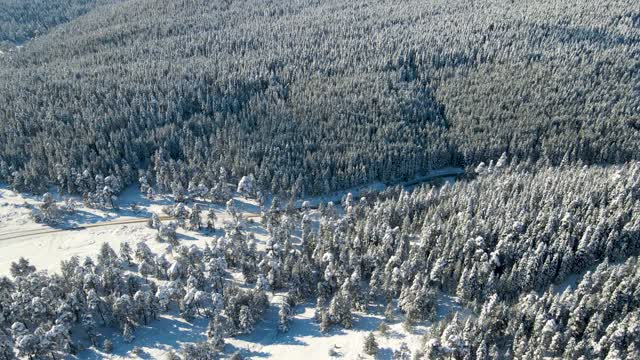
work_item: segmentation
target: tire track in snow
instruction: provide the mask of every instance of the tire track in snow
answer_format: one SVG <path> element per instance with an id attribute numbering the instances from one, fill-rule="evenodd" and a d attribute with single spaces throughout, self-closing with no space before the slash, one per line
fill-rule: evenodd
<path id="1" fill-rule="evenodd" d="M 141 219 L 134 219 L 118 220 L 100 223 L 81 225 L 79 226 L 61 229 L 49 228 L 14 231 L 0 234 L 0 241 L 10 240 L 29 237 L 34 237 L 44 235 L 64 232 L 69 231 L 78 231 L 102 227 L 133 224 L 146 223 L 149 219 L 147 218 L 143 218 Z M 169 216 L 160 216 L 161 221 L 175 220 L 175 217 Z M 256 214 L 248 214 L 243 216 L 246 218 L 256 218 L 260 216 Z"/>
<path id="2" fill-rule="evenodd" d="M 89 224 L 81 225 L 79 226 L 61 229 L 40 229 L 16 231 L 0 234 L 0 241 L 22 238 L 57 233 L 68 231 L 77 231 L 94 228 L 121 225 L 144 223 L 148 221 L 147 217 L 142 219 L 134 219 L 118 220 L 101 223 Z M 161 216 L 160 221 L 172 220 L 176 218 L 169 216 Z"/>

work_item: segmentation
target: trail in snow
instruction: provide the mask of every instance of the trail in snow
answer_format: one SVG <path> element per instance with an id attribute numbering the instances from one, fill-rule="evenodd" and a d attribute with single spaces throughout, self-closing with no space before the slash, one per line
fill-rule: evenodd
<path id="1" fill-rule="evenodd" d="M 91 228 L 104 227 L 108 226 L 123 225 L 140 223 L 144 223 L 148 221 L 147 217 L 142 219 L 128 219 L 111 221 L 100 223 L 88 224 L 67 228 L 49 228 L 39 229 L 21 230 L 2 233 L 0 235 L 0 241 L 5 240 L 10 240 L 25 237 L 30 237 L 55 233 L 70 231 L 74 231 L 85 230 Z M 173 220 L 175 218 L 171 216 L 160 216 L 161 221 Z"/>

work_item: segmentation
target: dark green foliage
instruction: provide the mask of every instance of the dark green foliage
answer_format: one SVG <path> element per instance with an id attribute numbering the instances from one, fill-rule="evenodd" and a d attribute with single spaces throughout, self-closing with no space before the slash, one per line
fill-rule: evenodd
<path id="1" fill-rule="evenodd" d="M 4 42 L 5 45 L 20 44 L 36 36 L 44 35 L 53 28 L 58 25 L 62 24 L 86 13 L 98 5 L 106 4 L 115 2 L 117 0 L 0 0 L 0 50 Z"/>
<path id="2" fill-rule="evenodd" d="M 555 164 L 580 159 L 588 163 L 619 162 L 638 158 L 639 139 L 638 5 L 622 0 L 568 2 L 539 0 L 532 3 L 501 0 L 490 4 L 462 1 L 314 1 L 236 2 L 135 0 L 100 7 L 29 42 L 23 49 L 0 56 L 0 177 L 22 190 L 44 191 L 47 181 L 59 184 L 67 191 L 84 192 L 85 183 L 75 181 L 82 172 L 118 176 L 126 184 L 138 179 L 138 169 L 154 169 L 148 181 L 165 191 L 176 181 L 186 186 L 190 180 L 212 186 L 223 165 L 236 182 L 241 175 L 255 174 L 257 188 L 287 192 L 296 185 L 298 194 L 319 193 L 377 180 L 392 181 L 447 165 L 468 165 L 497 158 L 503 152 L 517 159 L 545 159 Z"/>

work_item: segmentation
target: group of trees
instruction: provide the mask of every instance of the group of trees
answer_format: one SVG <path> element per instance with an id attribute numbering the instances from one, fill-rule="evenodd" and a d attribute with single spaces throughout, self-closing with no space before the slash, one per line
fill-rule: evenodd
<path id="1" fill-rule="evenodd" d="M 210 318 L 207 346 L 186 346 L 183 352 L 188 359 L 212 358 L 224 343 L 224 337 L 252 332 L 255 322 L 260 320 L 268 304 L 265 281 L 259 282 L 255 289 L 242 289 L 227 280 L 226 250 L 218 246 L 202 248 L 179 246 L 171 254 L 155 255 L 144 242 L 137 243 L 134 250 L 124 241 L 118 254 L 105 242 L 96 259 L 73 257 L 61 263 L 61 273 L 51 275 L 37 270 L 22 258 L 11 266 L 12 279 L 4 277 L 0 280 L 0 358 L 9 360 L 17 357 L 33 359 L 58 358 L 67 354 L 73 354 L 88 344 L 109 352 L 113 349 L 112 339 L 103 337 L 101 328 L 110 327 L 119 329 L 124 342 L 134 341 L 136 326 L 151 323 L 158 315 L 171 309 L 179 309 L 180 315 L 189 321 L 196 315 Z M 205 350 L 208 357 L 199 356 Z"/>
<path id="2" fill-rule="evenodd" d="M 300 193 L 317 194 L 378 180 L 389 181 L 410 177 L 433 168 L 472 165 L 494 158 L 506 151 L 512 158 L 537 160 L 543 158 L 557 165 L 566 153 L 569 160 L 590 163 L 618 163 L 637 158 L 640 138 L 637 55 L 640 11 L 634 2 L 614 0 L 512 2 L 424 1 L 276 1 L 266 4 L 258 0 L 232 2 L 135 0 L 100 6 L 0 58 L 0 178 L 21 190 L 44 191 L 50 182 L 83 193 L 73 185 L 78 173 L 88 172 L 89 177 L 112 174 L 129 185 L 144 171 L 149 171 L 148 182 L 213 185 L 224 166 L 235 183 L 244 174 L 254 173 L 256 188 L 277 192 L 295 189 Z M 27 14 L 9 18 L 38 18 Z"/>
<path id="3" fill-rule="evenodd" d="M 389 191 L 389 200 L 376 204 L 360 225 L 363 230 L 355 232 L 359 242 L 372 236 L 381 244 L 393 228 L 399 237 L 408 236 L 413 244 L 407 256 L 396 254 L 380 264 L 380 277 L 374 268 L 369 282 L 370 288 L 396 300 L 407 321 L 433 316 L 433 305 L 421 309 L 420 284 L 427 284 L 428 289 L 458 296 L 464 305 L 477 315 L 461 313 L 443 321 L 425 337 L 425 346 L 420 356 L 430 359 L 449 357 L 460 359 L 541 358 L 545 357 L 618 359 L 638 357 L 638 295 L 640 239 L 640 164 L 632 163 L 618 167 L 586 167 L 565 165 L 553 168 L 521 165 L 510 167 L 499 161 L 502 166 L 482 167 L 481 174 L 475 180 L 435 189 L 424 188 L 410 194 L 398 189 Z M 562 284 L 571 274 L 581 279 L 573 289 L 559 290 L 552 284 Z"/>
<path id="4" fill-rule="evenodd" d="M 541 293 L 534 292 L 520 295 L 518 299 L 512 302 L 499 301 L 499 295 L 493 295 L 483 304 L 478 317 L 463 318 L 457 315 L 444 319 L 434 326 L 424 337 L 424 348 L 420 354 L 425 359 L 438 359 L 449 356 L 458 359 L 510 359 L 514 357 L 532 359 L 552 358 L 573 359 L 636 359 L 640 357 L 640 303 L 637 298 L 640 294 L 640 260 L 634 255 L 621 264 L 613 264 L 605 261 L 596 267 L 594 271 L 587 271 L 575 288 L 562 291 L 547 290 Z"/>
<path id="5" fill-rule="evenodd" d="M 409 192 L 397 186 L 360 200 L 348 195 L 342 200 L 343 214 L 331 203 L 321 206 L 319 225 L 313 227 L 309 209 L 263 210 L 263 222 L 270 236 L 260 251 L 252 234 L 244 231 L 239 216 L 225 226 L 224 236 L 216 237 L 203 248 L 180 246 L 178 241 L 166 254 L 154 254 L 143 241 L 133 249 L 124 242 L 118 254 L 105 244 L 95 260 L 73 258 L 63 262 L 61 275 L 38 272 L 24 258 L 12 265 L 13 279 L 0 280 L 0 353 L 44 357 L 77 351 L 78 347 L 70 333 L 75 326 L 82 326 L 91 344 L 103 343 L 99 329 L 102 325 L 119 328 L 125 340 L 133 340 L 136 326 L 150 321 L 161 312 L 176 308 L 187 321 L 203 315 L 210 319 L 207 342 L 185 346 L 182 353 L 186 358 L 209 359 L 221 349 L 227 336 L 250 333 L 269 305 L 268 291 L 286 293 L 279 305 L 277 332 L 288 332 L 295 305 L 315 298 L 317 323 L 321 331 L 354 326 L 357 311 L 369 311 L 371 304 L 385 304 L 387 321 L 400 318 L 408 331 L 420 321 L 435 321 L 439 296 L 456 296 L 466 309 L 434 324 L 425 336 L 424 347 L 413 354 L 419 358 L 489 359 L 554 357 L 615 359 L 639 357 L 640 313 L 640 162 L 608 167 L 563 164 L 553 168 L 541 163 L 511 162 L 504 156 L 494 163 L 478 166 L 475 178 L 435 187 L 427 185 Z M 367 337 L 364 352 L 374 354 L 378 347 L 374 336 Z M 242 274 L 245 284 L 241 288 L 228 280 L 230 273 Z M 573 275 L 579 278 L 576 286 L 556 290 Z M 406 359 L 410 351 L 406 347 L 394 350 L 399 358 Z M 231 203 L 226 211 L 235 211 Z"/>
<path id="6" fill-rule="evenodd" d="M 323 332 L 334 326 L 349 327 L 353 325 L 353 310 L 365 311 L 371 303 L 387 302 L 387 314 L 399 311 L 407 329 L 424 320 L 434 320 L 439 296 L 456 295 L 467 310 L 436 324 L 425 338 L 425 347 L 415 354 L 418 358 L 435 359 L 445 357 L 461 359 L 540 358 L 545 357 L 618 359 L 638 357 L 639 306 L 638 257 L 640 253 L 640 163 L 634 162 L 622 166 L 598 167 L 565 164 L 555 167 L 530 163 L 511 164 L 504 156 L 494 164 L 479 166 L 477 178 L 437 188 L 425 186 L 410 193 L 398 187 L 383 191 L 374 202 L 346 197 L 343 202 L 345 215 L 339 218 L 330 206 L 320 209 L 324 216 L 317 232 L 302 231 L 301 252 L 315 265 L 311 268 L 316 275 L 317 319 Z M 554 290 L 571 276 L 580 278 L 578 285 L 563 292 Z M 375 339 L 367 337 L 364 352 L 375 352 Z M 306 229 L 304 216 L 300 227 Z"/>
<path id="7" fill-rule="evenodd" d="M 91 208 L 108 209 L 118 209 L 116 193 L 122 190 L 119 178 L 112 176 L 105 177 L 98 175 L 90 181 L 87 181 L 86 174 L 77 177 L 75 183 L 76 189 L 81 190 L 82 197 L 84 205 Z M 38 223 L 44 223 L 50 225 L 55 225 L 60 223 L 64 220 L 64 216 L 75 212 L 77 206 L 76 201 L 73 197 L 64 197 L 64 204 L 59 205 L 54 197 L 51 193 L 47 192 L 42 195 L 42 202 L 36 206 L 32 207 L 31 217 Z M 150 192 L 149 195 L 152 195 L 153 189 L 149 188 Z M 64 186 L 59 189 L 64 189 Z"/>
<path id="8" fill-rule="evenodd" d="M 64 216 L 75 213 L 76 209 L 76 203 L 74 198 L 65 198 L 63 204 L 59 205 L 54 198 L 52 194 L 48 193 L 44 193 L 42 198 L 42 202 L 36 206 L 32 206 L 31 212 L 31 216 L 34 221 L 38 223 L 43 223 L 49 225 L 55 225 L 59 224 L 64 220 Z"/>

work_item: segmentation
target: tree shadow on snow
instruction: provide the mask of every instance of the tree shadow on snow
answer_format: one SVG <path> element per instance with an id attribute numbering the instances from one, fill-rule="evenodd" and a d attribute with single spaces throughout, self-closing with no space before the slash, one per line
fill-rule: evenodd
<path id="1" fill-rule="evenodd" d="M 151 205 L 170 205 L 174 201 L 166 196 L 160 195 L 156 195 L 152 201 L 139 191 L 138 186 L 129 186 L 118 195 L 118 199 L 117 203 L 122 207 L 130 207 L 134 203 L 138 205 L 147 207 Z"/>
<path id="2" fill-rule="evenodd" d="M 392 349 L 388 348 L 380 348 L 375 358 L 376 359 L 385 360 L 394 358 L 393 357 L 393 353 Z"/>
<path id="3" fill-rule="evenodd" d="M 244 213 L 258 214 L 260 213 L 260 209 L 256 204 L 250 203 L 244 200 L 237 197 L 235 197 L 234 200 L 234 204 L 236 208 L 239 212 Z"/>
<path id="4" fill-rule="evenodd" d="M 291 346 L 304 346 L 309 345 L 296 337 L 305 336 L 303 329 L 307 329 L 313 325 L 317 326 L 312 320 L 311 323 L 305 321 L 311 319 L 291 319 L 289 332 L 281 333 L 278 329 L 278 322 L 279 318 L 278 313 L 279 309 L 275 306 L 271 305 L 267 310 L 262 321 L 257 322 L 253 333 L 236 337 L 238 339 L 253 343 L 264 345 L 270 345 L 279 344 Z M 299 320 L 304 321 L 304 324 L 298 324 Z"/>
<path id="5" fill-rule="evenodd" d="M 264 227 L 257 222 L 252 223 L 248 222 L 246 222 L 243 226 L 245 231 L 259 235 L 264 235 L 264 236 L 268 235 L 268 233 L 264 228 Z"/>
<path id="6" fill-rule="evenodd" d="M 206 330 L 208 322 L 207 318 L 196 318 L 191 322 L 187 322 L 175 316 L 168 316 L 164 315 L 146 325 L 138 326 L 134 331 L 135 339 L 130 343 L 124 342 L 121 335 L 109 328 L 105 329 L 101 335 L 102 339 L 107 338 L 111 339 L 114 345 L 112 355 L 125 357 L 133 355 L 132 350 L 137 347 L 169 350 L 172 349 L 179 351 L 183 344 L 205 341 L 207 339 L 204 334 Z M 94 348 L 88 348 L 77 355 L 77 359 L 104 359 L 106 354 Z M 137 358 L 148 359 L 154 359 L 154 357 L 144 351 L 137 355 Z"/>
<path id="7" fill-rule="evenodd" d="M 399 332 L 397 331 L 392 330 L 388 330 L 386 334 L 382 337 L 393 339 L 403 339 L 405 336 Z"/>
<path id="8" fill-rule="evenodd" d="M 258 358 L 267 358 L 271 356 L 271 354 L 265 352 L 259 351 L 255 351 L 250 349 L 242 348 L 237 347 L 231 344 L 226 344 L 224 348 L 224 352 L 228 354 L 232 354 L 239 351 L 242 356 L 247 359 Z"/>
<path id="9" fill-rule="evenodd" d="M 180 240 L 197 240 L 197 238 L 193 237 L 193 236 L 182 233 L 177 233 L 177 238 Z"/>

